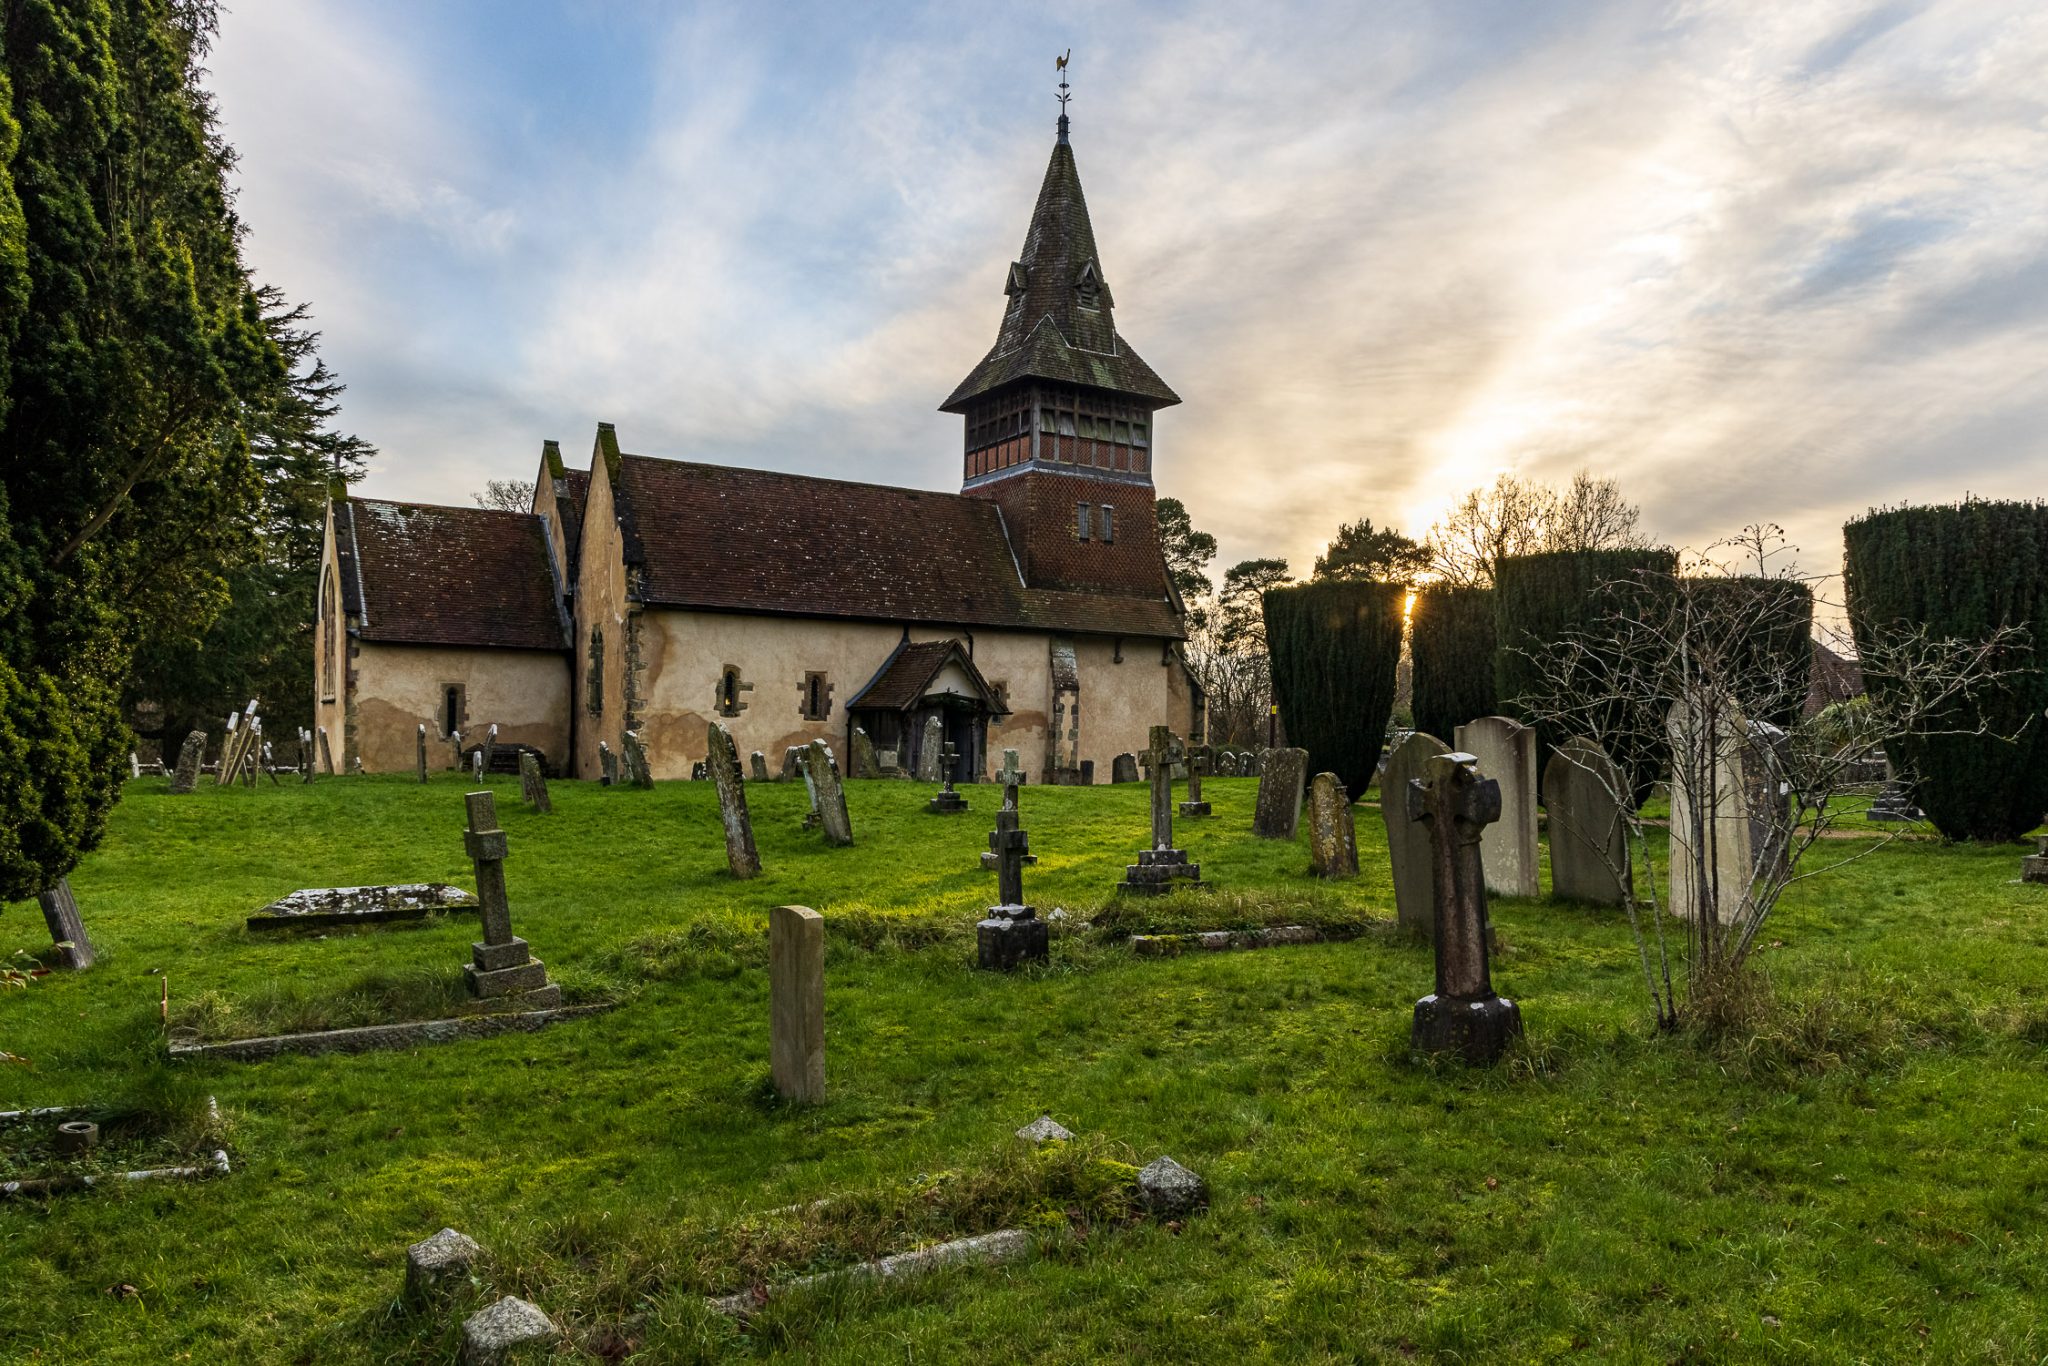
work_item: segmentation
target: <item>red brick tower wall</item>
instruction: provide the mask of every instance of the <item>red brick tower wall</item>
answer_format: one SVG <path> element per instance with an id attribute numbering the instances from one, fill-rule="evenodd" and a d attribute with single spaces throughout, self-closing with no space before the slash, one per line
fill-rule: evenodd
<path id="1" fill-rule="evenodd" d="M 1002 508 L 1007 528 L 1027 583 L 1035 588 L 1101 592 L 1158 599 L 1166 595 L 1162 555 L 1158 543 L 1153 489 L 1149 485 L 1027 468 L 1011 475 L 966 488 L 966 495 L 991 499 Z M 1079 538 L 1078 505 L 1084 503 L 1090 508 L 1090 539 Z M 1104 540 L 1102 507 L 1112 508 L 1112 538 Z"/>

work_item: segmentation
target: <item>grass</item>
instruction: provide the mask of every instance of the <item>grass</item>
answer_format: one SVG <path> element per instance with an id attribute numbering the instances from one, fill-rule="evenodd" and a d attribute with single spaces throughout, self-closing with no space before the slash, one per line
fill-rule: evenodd
<path id="1" fill-rule="evenodd" d="M 1395 937 L 1380 819 L 1360 808 L 1362 879 L 1330 886 L 1308 879 L 1306 847 L 1249 838 L 1253 780 L 1205 781 L 1216 816 L 1178 827 L 1216 891 L 1143 903 L 1108 896 L 1147 828 L 1141 788 L 1025 789 L 1032 903 L 1061 910 L 1051 967 L 1002 978 L 972 972 L 972 923 L 995 889 L 979 866 L 996 794 L 971 788 L 972 814 L 932 817 L 916 784 L 851 783 L 857 846 L 835 851 L 799 829 L 801 785 L 750 787 L 765 873 L 747 884 L 727 878 L 710 786 L 677 782 L 644 791 L 555 783 L 556 815 L 535 817 L 498 781 L 515 926 L 577 999 L 620 999 L 620 1010 L 545 1031 L 403 1053 L 172 1065 L 162 1061 L 157 998 L 167 976 L 175 1021 L 212 1037 L 451 1009 L 474 917 L 316 939 L 252 937 L 242 918 L 297 886 L 469 878 L 460 840 L 462 779 L 374 779 L 168 797 L 160 780 L 133 783 L 106 844 L 71 879 L 102 962 L 0 998 L 1 1108 L 81 1103 L 171 1122 L 218 1095 L 237 1169 L 228 1179 L 0 1203 L 0 1361 L 374 1362 L 452 1359 L 459 1314 L 499 1292 L 530 1297 L 573 1327 L 580 1350 L 598 1359 L 986 1360 L 2043 1360 L 2048 1254 L 2038 1215 L 2048 1195 L 2048 1006 L 2040 998 L 2048 890 L 2016 883 L 2020 850 L 1902 842 L 1794 891 L 1768 931 L 1768 986 L 1739 1029 L 1712 1038 L 1655 1034 L 1619 913 L 1498 900 L 1496 985 L 1522 1002 L 1530 1037 L 1504 1066 L 1482 1073 L 1407 1058 L 1408 1011 L 1432 979 L 1428 950 Z M 804 1111 L 776 1104 L 766 1081 L 765 912 L 792 901 L 827 915 L 828 1104 Z M 1001 1271 L 952 1271 L 904 1287 L 841 1287 L 775 1302 L 745 1330 L 704 1310 L 702 1296 L 1011 1222 L 1039 1233 L 1041 1257 Z M 449 1224 L 481 1240 L 491 1261 L 447 1313 L 409 1313 L 396 1303 L 405 1245 Z M 1134 932 L 1286 923 L 1343 927 L 1345 943 L 1137 960 L 1119 941 Z M 1164 1151 L 1210 1180 L 1212 1208 L 1176 1227 L 1128 1217 L 1115 1178 Z M 1023 1155 L 1008 1133 L 1045 1110 L 1083 1137 L 1058 1155 Z M 47 941 L 32 904 L 0 915 L 0 956 Z"/>

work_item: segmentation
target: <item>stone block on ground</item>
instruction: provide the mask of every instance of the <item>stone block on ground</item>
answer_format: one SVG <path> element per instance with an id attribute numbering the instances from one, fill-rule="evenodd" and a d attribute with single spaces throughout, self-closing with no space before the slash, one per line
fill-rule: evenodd
<path id="1" fill-rule="evenodd" d="M 1048 1114 L 1042 1116 L 1016 1131 L 1015 1138 L 1035 1144 L 1071 1141 L 1074 1137 L 1073 1133 L 1055 1121 Z"/>
<path id="2" fill-rule="evenodd" d="M 986 917 L 977 924 L 977 963 L 980 968 L 997 971 L 1011 971 L 1028 962 L 1045 962 L 1049 960 L 1049 931 L 1046 922 L 1038 919 L 1034 907 L 1018 905 L 1004 905 L 989 908 Z"/>
<path id="3" fill-rule="evenodd" d="M 1167 1156 L 1161 1156 L 1141 1170 L 1138 1176 L 1140 1202 L 1148 1212 L 1163 1218 L 1177 1217 L 1193 1213 L 1207 1201 L 1206 1183 L 1199 1176 Z"/>
<path id="4" fill-rule="evenodd" d="M 2041 836 L 2039 840 L 2039 847 L 2037 853 L 2023 857 L 2021 878 L 2023 882 L 2042 884 L 2048 884 L 2048 836 Z"/>
<path id="5" fill-rule="evenodd" d="M 825 1099 L 824 1044 L 824 940 L 822 915 L 806 907 L 779 906 L 770 911 L 770 995 L 771 1071 L 775 1089 L 783 1098 L 802 1103 L 819 1103 Z"/>
<path id="6" fill-rule="evenodd" d="M 464 1321 L 462 1328 L 463 1342 L 461 1359 L 465 1366 L 497 1366 L 512 1359 L 512 1353 L 523 1347 L 555 1343 L 562 1338 L 561 1330 L 546 1313 L 533 1304 L 515 1297 L 507 1296 L 477 1312 Z"/>
<path id="7" fill-rule="evenodd" d="M 473 1240 L 452 1228 L 443 1228 L 437 1234 L 408 1246 L 404 1287 L 407 1297 L 416 1301 L 427 1299 L 444 1292 L 466 1277 L 482 1254 L 482 1248 Z"/>

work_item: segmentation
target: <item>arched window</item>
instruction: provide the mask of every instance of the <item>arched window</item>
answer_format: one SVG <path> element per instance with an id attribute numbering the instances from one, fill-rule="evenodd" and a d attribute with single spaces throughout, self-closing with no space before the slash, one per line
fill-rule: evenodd
<path id="1" fill-rule="evenodd" d="M 605 657 L 604 640 L 601 627 L 592 626 L 588 647 L 588 667 L 586 679 L 586 707 L 588 714 L 595 717 L 603 714 L 605 683 Z"/>
<path id="2" fill-rule="evenodd" d="M 319 651 L 317 670 L 321 700 L 332 702 L 335 695 L 335 667 L 334 662 L 338 600 L 337 579 L 331 566 L 323 579 L 320 616 Z"/>

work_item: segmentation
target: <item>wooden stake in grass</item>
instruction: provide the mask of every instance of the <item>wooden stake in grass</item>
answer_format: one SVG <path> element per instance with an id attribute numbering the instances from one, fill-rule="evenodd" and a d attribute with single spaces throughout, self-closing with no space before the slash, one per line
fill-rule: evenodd
<path id="1" fill-rule="evenodd" d="M 168 975 L 161 979 L 160 1020 L 163 1029 L 167 1034 L 168 1028 Z"/>
<path id="2" fill-rule="evenodd" d="M 770 912 L 771 1071 L 776 1092 L 785 1099 L 803 1103 L 821 1103 L 824 1099 L 823 921 L 819 912 L 799 906 L 780 906 Z"/>

